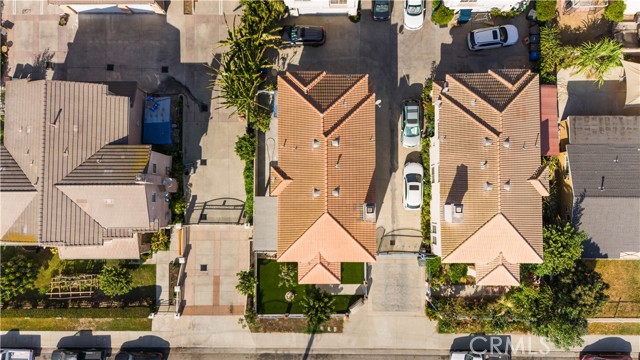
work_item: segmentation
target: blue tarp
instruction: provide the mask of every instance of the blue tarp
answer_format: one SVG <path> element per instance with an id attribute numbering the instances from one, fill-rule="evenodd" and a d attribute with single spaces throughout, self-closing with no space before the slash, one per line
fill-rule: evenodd
<path id="1" fill-rule="evenodd" d="M 171 102 L 169 97 L 156 98 L 152 97 L 147 97 L 145 102 L 143 132 L 143 144 L 171 144 L 171 129 L 172 131 L 170 112 L 170 106 Z"/>

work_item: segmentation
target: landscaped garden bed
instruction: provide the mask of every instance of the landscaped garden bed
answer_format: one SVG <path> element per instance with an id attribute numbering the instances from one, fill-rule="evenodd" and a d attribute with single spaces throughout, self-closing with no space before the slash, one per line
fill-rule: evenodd
<path id="1" fill-rule="evenodd" d="M 155 302 L 155 265 L 140 265 L 128 264 L 124 261 L 110 260 L 61 260 L 54 249 L 7 247 L 1 247 L 0 250 L 4 265 L 17 257 L 29 264 L 31 281 L 19 283 L 22 288 L 13 297 L 5 297 L 0 312 L 2 319 L 2 330 L 17 328 L 24 330 L 77 330 L 82 329 L 105 330 L 150 330 L 151 320 L 147 319 Z M 85 278 L 100 277 L 104 268 L 114 268 L 126 275 L 126 284 L 117 295 L 109 296 L 104 294 L 115 289 L 107 289 L 105 284 L 84 289 L 81 283 Z M 68 289 L 60 284 L 60 275 L 64 275 L 63 279 L 79 284 Z M 65 293 L 74 291 L 76 287 L 82 290 L 82 298 L 71 298 L 75 295 L 71 293 L 64 297 Z M 2 276 L 9 276 L 5 269 Z"/>
<path id="2" fill-rule="evenodd" d="M 302 314 L 303 310 L 301 305 L 301 301 L 308 285 L 296 285 L 289 287 L 279 285 L 280 264 L 276 260 L 258 259 L 258 281 L 257 304 L 257 310 L 258 314 Z M 340 314 L 347 313 L 350 306 L 363 297 L 356 295 L 334 295 L 335 313 Z M 295 295 L 293 301 L 289 302 L 284 299 L 287 292 L 291 292 Z M 297 272 L 294 278 L 297 279 Z"/>
<path id="3" fill-rule="evenodd" d="M 306 332 L 308 328 L 306 320 L 297 318 L 293 319 L 289 318 L 290 319 L 259 319 L 258 321 L 259 327 L 250 329 L 252 332 L 267 333 L 301 333 Z M 316 333 L 342 333 L 344 321 L 339 318 L 333 318 L 328 321 L 319 327 Z"/>

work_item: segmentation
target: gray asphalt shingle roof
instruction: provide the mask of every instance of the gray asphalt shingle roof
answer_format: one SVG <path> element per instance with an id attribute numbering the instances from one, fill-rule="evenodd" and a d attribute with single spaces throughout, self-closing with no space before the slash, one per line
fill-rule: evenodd
<path id="1" fill-rule="evenodd" d="M 38 81 L 16 80 L 7 83 L 6 98 L 5 143 L 7 153 L 11 155 L 26 177 L 39 193 L 19 216 L 15 214 L 16 220 L 3 239 L 9 241 L 16 237 L 32 239 L 44 243 L 74 245 L 99 245 L 111 235 L 130 234 L 130 229 L 107 230 L 62 192 L 57 185 L 62 183 L 97 184 L 131 182 L 135 181 L 135 174 L 145 169 L 149 158 L 150 146 L 127 146 L 130 110 L 130 99 L 122 96 L 113 96 L 106 84 L 100 84 L 58 81 Z M 101 157 L 102 163 L 96 163 L 97 157 Z M 19 184 L 27 185 L 23 178 Z"/>
<path id="2" fill-rule="evenodd" d="M 577 196 L 584 193 L 587 197 L 633 197 L 640 198 L 640 145 L 567 145 L 567 149 L 574 194 Z"/>

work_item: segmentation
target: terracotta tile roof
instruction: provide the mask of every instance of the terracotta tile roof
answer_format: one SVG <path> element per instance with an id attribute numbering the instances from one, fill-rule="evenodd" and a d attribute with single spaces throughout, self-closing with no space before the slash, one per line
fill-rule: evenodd
<path id="1" fill-rule="evenodd" d="M 549 196 L 550 187 L 549 182 L 549 170 L 547 166 L 541 165 L 540 167 L 529 180 L 530 184 L 531 183 L 541 196 Z"/>
<path id="2" fill-rule="evenodd" d="M 538 76 L 527 70 L 496 70 L 488 73 L 446 75 L 447 91 L 443 92 L 444 84 L 434 84 L 433 97 L 442 101 L 439 109 L 438 137 L 433 146 L 439 146 L 440 219 L 444 219 L 444 204 L 464 204 L 464 219 L 462 223 L 449 223 L 441 221 L 441 253 L 444 262 L 460 262 L 484 264 L 496 258 L 500 252 L 505 252 L 505 259 L 513 263 L 542 262 L 542 201 L 537 188 L 528 181 L 540 166 L 540 113 Z"/>
<path id="3" fill-rule="evenodd" d="M 519 285 L 520 272 L 518 264 L 512 264 L 506 261 L 501 253 L 497 258 L 486 264 L 480 265 L 476 267 L 476 284 L 483 286 L 515 286 Z"/>
<path id="4" fill-rule="evenodd" d="M 314 259 L 304 264 L 300 265 L 298 269 L 299 275 L 298 284 L 340 284 L 341 267 L 339 262 L 329 263 L 319 252 Z"/>
<path id="5" fill-rule="evenodd" d="M 329 269 L 334 276 L 340 277 L 339 262 L 354 262 L 375 261 L 375 223 L 362 221 L 362 207 L 364 203 L 375 203 L 374 171 L 375 167 L 375 96 L 369 91 L 368 75 L 337 75 L 320 72 L 304 72 L 300 73 L 286 73 L 278 78 L 279 127 L 278 144 L 278 170 L 272 170 L 272 189 L 277 189 L 278 203 L 278 261 L 299 262 L 299 280 L 307 281 L 312 278 L 328 281 L 330 276 L 323 268 Z M 284 189 L 279 190 L 285 177 L 290 180 Z M 313 277 L 304 277 L 313 269 Z M 325 259 L 327 263 L 322 266 L 320 259 Z"/>
<path id="6" fill-rule="evenodd" d="M 273 196 L 278 196 L 292 181 L 278 166 L 272 165 L 270 173 L 271 178 L 270 183 L 270 188 L 272 189 L 270 195 Z"/>

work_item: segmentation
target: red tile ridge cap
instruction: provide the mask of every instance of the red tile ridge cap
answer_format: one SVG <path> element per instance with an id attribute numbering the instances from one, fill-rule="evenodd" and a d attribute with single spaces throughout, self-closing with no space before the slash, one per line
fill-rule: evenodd
<path id="1" fill-rule="evenodd" d="M 331 129 L 323 133 L 324 138 L 328 140 L 331 136 L 341 128 L 342 128 L 344 124 L 356 114 L 362 108 L 363 108 L 366 103 L 374 99 L 375 93 L 369 93 L 357 104 L 352 109 L 349 114 L 345 118 L 341 120 Z"/>
<path id="2" fill-rule="evenodd" d="M 338 282 L 336 283 L 340 283 L 340 279 L 331 271 L 319 260 L 319 262 L 315 265 L 304 275 L 297 281 L 300 283 L 304 283 L 304 279 L 317 268 L 320 267 L 324 272 L 328 274 Z"/>
<path id="3" fill-rule="evenodd" d="M 304 89 L 300 88 L 295 88 L 298 87 L 293 84 L 290 83 L 290 81 L 300 84 L 296 79 L 292 80 L 290 80 L 294 77 L 288 77 L 281 76 L 280 79 L 282 79 L 284 84 L 285 84 L 296 94 L 316 112 L 318 113 L 318 115 L 322 117 L 323 115 L 314 105 L 310 103 L 309 99 L 303 94 L 299 91 Z"/>
<path id="4" fill-rule="evenodd" d="M 475 99 L 480 101 L 486 105 L 491 109 L 497 113 L 495 114 L 500 114 L 501 112 L 491 105 L 475 92 L 468 87 L 464 85 L 456 79 L 453 77 L 449 75 L 447 75 L 447 79 L 450 79 L 457 84 L 467 91 L 470 95 L 471 94 L 476 97 Z"/>
<path id="5" fill-rule="evenodd" d="M 491 69 L 489 69 L 488 72 L 491 76 L 503 84 L 503 85 L 511 90 L 515 90 L 516 86 L 516 85 L 511 83 L 495 72 Z"/>
<path id="6" fill-rule="evenodd" d="M 472 115 L 468 113 L 466 109 L 459 106 L 457 102 L 453 99 L 446 93 L 440 93 L 440 100 L 444 101 L 445 100 L 452 105 L 457 108 L 465 115 L 475 123 L 489 133 L 497 138 L 499 138 L 500 133 L 496 129 L 496 132 L 493 131 L 484 124 L 482 123 Z"/>
<path id="7" fill-rule="evenodd" d="M 334 101 L 321 115 L 324 119 L 324 116 L 332 110 L 340 101 L 341 100 L 351 93 L 359 84 L 365 81 L 368 81 L 368 74 L 364 74 L 364 76 L 350 87 L 345 93 Z"/>
<path id="8" fill-rule="evenodd" d="M 311 81 L 307 87 L 304 87 L 305 94 L 307 94 L 309 90 L 310 90 L 322 80 L 327 74 L 327 72 L 326 71 L 322 71 Z"/>

